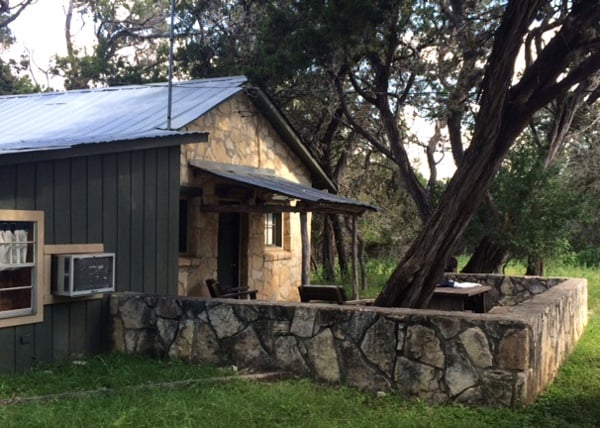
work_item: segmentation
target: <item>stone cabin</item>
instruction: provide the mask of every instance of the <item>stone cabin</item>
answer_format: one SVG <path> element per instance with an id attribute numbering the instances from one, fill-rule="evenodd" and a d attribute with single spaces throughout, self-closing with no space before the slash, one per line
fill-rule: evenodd
<path id="1" fill-rule="evenodd" d="M 61 271 L 56 268 L 58 261 L 108 253 L 114 260 L 114 291 L 161 295 L 207 295 L 205 279 L 216 278 L 225 286 L 247 286 L 257 289 L 260 300 L 298 300 L 296 286 L 308 281 L 310 216 L 314 212 L 334 212 L 357 216 L 374 207 L 335 195 L 336 188 L 280 112 L 258 88 L 252 87 L 244 76 L 178 82 L 8 96 L 0 96 L 0 115 L 9 119 L 0 136 L 0 341 L 0 373 L 26 370 L 37 361 L 49 362 L 101 352 L 109 348 L 108 294 L 93 289 L 66 295 L 56 287 Z M 6 236 L 27 235 L 18 243 L 6 240 Z M 21 258 L 12 257 L 25 248 Z"/>
<path id="2" fill-rule="evenodd" d="M 302 283 L 302 249 L 309 246 L 309 241 L 302 242 L 300 212 L 308 212 L 307 232 L 310 236 L 310 211 L 327 211 L 333 208 L 352 215 L 357 215 L 374 208 L 366 204 L 338 197 L 328 192 L 336 191 L 335 186 L 299 139 L 282 115 L 260 90 L 248 86 L 245 77 L 236 77 L 219 80 L 232 95 L 215 103 L 206 113 L 184 127 L 182 131 L 209 132 L 208 142 L 204 144 L 189 144 L 182 146 L 181 155 L 180 250 L 178 295 L 208 296 L 205 280 L 217 279 L 225 286 L 244 286 L 258 290 L 258 299 L 276 301 L 298 301 L 297 287 Z M 307 191 L 317 195 L 309 201 L 304 196 Z M 286 191 L 295 184 L 293 192 Z M 316 190 L 313 185 L 325 190 Z"/>

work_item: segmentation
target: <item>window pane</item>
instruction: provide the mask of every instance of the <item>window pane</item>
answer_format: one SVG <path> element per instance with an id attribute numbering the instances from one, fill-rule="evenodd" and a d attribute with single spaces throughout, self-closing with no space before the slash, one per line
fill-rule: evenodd
<path id="1" fill-rule="evenodd" d="M 281 213 L 269 213 L 265 215 L 265 246 L 281 246 L 282 242 L 282 217 Z"/>

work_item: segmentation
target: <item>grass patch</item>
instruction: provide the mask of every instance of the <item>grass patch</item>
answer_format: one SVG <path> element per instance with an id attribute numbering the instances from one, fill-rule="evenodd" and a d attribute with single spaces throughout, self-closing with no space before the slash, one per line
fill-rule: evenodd
<path id="1" fill-rule="evenodd" d="M 209 366 L 196 366 L 173 360 L 154 360 L 139 356 L 129 356 L 118 354 L 109 354 L 92 357 L 84 361 L 64 362 L 48 366 L 43 365 L 33 370 L 19 376 L 0 375 L 0 400 L 9 400 L 15 397 L 24 396 L 43 396 L 49 394 L 57 394 L 67 392 L 92 390 L 104 388 L 120 388 L 148 383 L 157 383 L 199 378 L 217 377 L 227 375 L 228 371 Z"/>
<path id="2" fill-rule="evenodd" d="M 208 366 L 198 366 L 179 361 L 158 361 L 136 356 L 112 354 L 93 357 L 80 364 L 65 363 L 36 369 L 20 376 L 0 376 L 0 399 L 5 399 L 108 388 L 89 395 L 69 396 L 0 407 L 0 426 L 7 427 L 284 427 L 513 427 L 596 427 L 600 418 L 600 352 L 600 310 L 600 270 L 562 267 L 548 269 L 548 276 L 586 277 L 589 283 L 590 321 L 585 333 L 574 352 L 562 367 L 555 380 L 533 405 L 525 409 L 475 408 L 453 405 L 428 405 L 419 401 L 407 400 L 395 394 L 380 396 L 343 387 L 332 387 L 306 380 L 289 380 L 270 383 L 244 380 L 231 371 Z M 190 379 L 202 380 L 169 388 L 156 384 Z M 231 376 L 230 382 L 216 382 L 208 378 Z"/>

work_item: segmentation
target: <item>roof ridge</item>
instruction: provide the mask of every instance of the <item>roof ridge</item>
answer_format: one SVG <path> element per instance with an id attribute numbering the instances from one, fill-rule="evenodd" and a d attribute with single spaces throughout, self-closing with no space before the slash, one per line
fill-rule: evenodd
<path id="1" fill-rule="evenodd" d="M 83 88 L 59 91 L 41 92 L 22 94 L 14 94 L 0 95 L 0 99 L 36 97 L 55 96 L 71 94 L 77 94 L 97 92 L 105 92 L 131 90 L 136 90 L 167 87 L 169 83 L 167 80 L 162 82 L 158 82 L 135 84 L 131 84 L 119 86 L 109 86 L 94 88 Z M 233 75 L 235 76 L 217 77 L 177 81 L 173 81 L 173 86 L 187 87 L 196 84 L 220 81 L 233 81 L 240 80 L 241 84 L 249 82 L 245 75 Z"/>

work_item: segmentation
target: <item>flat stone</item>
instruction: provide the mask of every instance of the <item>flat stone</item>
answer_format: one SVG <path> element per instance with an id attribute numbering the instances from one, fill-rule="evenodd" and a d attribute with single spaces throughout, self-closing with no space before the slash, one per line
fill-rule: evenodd
<path id="1" fill-rule="evenodd" d="M 434 367 L 416 362 L 404 357 L 399 357 L 396 362 L 394 373 L 394 379 L 399 391 L 404 394 L 417 397 L 423 399 L 430 399 L 432 392 L 439 390 L 438 382 L 438 378 Z"/>
<path id="2" fill-rule="evenodd" d="M 160 341 L 164 349 L 169 349 L 173 342 L 177 333 L 179 322 L 175 320 L 171 319 L 162 318 L 158 318 L 156 325 Z"/>
<path id="3" fill-rule="evenodd" d="M 343 325 L 343 328 L 347 336 L 351 337 L 354 342 L 359 343 L 362 339 L 365 333 L 370 326 L 376 321 L 378 317 L 376 313 L 372 312 L 364 311 L 355 311 L 352 315 L 348 322 Z"/>
<path id="4" fill-rule="evenodd" d="M 274 352 L 274 357 L 278 366 L 284 370 L 303 375 L 309 375 L 310 371 L 298 347 L 297 340 L 294 336 L 281 336 L 276 339 L 273 346 Z"/>
<path id="5" fill-rule="evenodd" d="M 119 352 L 125 352 L 126 350 L 124 330 L 123 326 L 123 322 L 119 318 L 113 317 L 112 330 L 112 346 L 114 351 Z"/>
<path id="6" fill-rule="evenodd" d="M 146 327 L 151 316 L 151 311 L 145 303 L 140 298 L 129 298 L 120 305 L 119 313 L 120 313 L 124 329 L 137 329 Z"/>
<path id="7" fill-rule="evenodd" d="M 267 370 L 272 369 L 274 365 L 269 355 L 264 349 L 255 331 L 251 328 L 247 328 L 235 336 L 227 338 L 224 346 L 230 349 L 228 356 L 233 363 L 241 367 L 250 368 L 257 370 Z"/>
<path id="8" fill-rule="evenodd" d="M 478 376 L 470 362 L 469 359 L 460 354 L 459 350 L 455 343 L 450 343 L 447 347 L 447 365 L 444 380 L 449 390 L 451 396 L 456 396 L 468 389 L 477 385 L 478 380 Z"/>
<path id="9" fill-rule="evenodd" d="M 397 345 L 396 346 L 396 350 L 400 352 L 403 352 L 405 344 L 405 338 L 406 334 L 405 332 L 404 325 L 398 325 L 397 330 L 397 336 L 396 341 Z"/>
<path id="10" fill-rule="evenodd" d="M 517 329 L 512 329 L 500 340 L 497 359 L 499 369 L 518 370 L 525 370 L 529 365 L 529 337 L 526 329 L 516 330 Z"/>
<path id="11" fill-rule="evenodd" d="M 196 335 L 192 351 L 192 359 L 197 362 L 216 363 L 214 364 L 221 362 L 218 355 L 219 345 L 216 335 L 207 323 L 200 322 L 196 324 Z"/>
<path id="12" fill-rule="evenodd" d="M 484 376 L 482 376 L 482 386 L 486 398 L 490 401 L 495 402 L 504 406 L 510 406 L 514 399 L 513 395 L 514 383 L 514 377 L 512 372 L 509 371 L 492 370 L 486 371 Z"/>
<path id="13" fill-rule="evenodd" d="M 168 354 L 170 358 L 181 358 L 187 360 L 191 360 L 192 354 L 192 347 L 195 328 L 194 321 L 190 320 L 186 320 L 181 323 L 178 333 L 169 349 Z"/>
<path id="14" fill-rule="evenodd" d="M 514 295 L 516 291 L 512 281 L 510 277 L 506 276 L 507 277 L 504 277 L 500 286 L 500 290 L 502 294 L 506 296 L 510 296 Z"/>
<path id="15" fill-rule="evenodd" d="M 460 334 L 460 339 L 472 363 L 477 367 L 483 368 L 492 367 L 493 359 L 487 338 L 481 329 L 473 327 Z"/>
<path id="16" fill-rule="evenodd" d="M 383 372 L 391 372 L 394 366 L 396 346 L 396 323 L 385 318 L 380 318 L 372 327 L 368 329 L 361 344 L 361 350 L 370 361 L 378 366 Z"/>
<path id="17" fill-rule="evenodd" d="M 178 300 L 163 297 L 158 299 L 156 309 L 156 315 L 159 317 L 174 319 L 180 318 L 182 312 L 178 304 Z"/>
<path id="18" fill-rule="evenodd" d="M 305 307 L 298 307 L 295 311 L 290 332 L 295 335 L 299 337 L 306 337 L 304 338 L 312 337 L 314 333 L 316 312 L 315 308 Z"/>
<path id="19" fill-rule="evenodd" d="M 346 384 L 363 390 L 378 391 L 383 391 L 392 390 L 392 379 L 386 376 L 382 371 L 378 370 L 369 362 L 364 357 L 364 355 L 356 345 L 350 341 L 341 341 L 339 345 L 342 376 L 342 381 Z"/>
<path id="20" fill-rule="evenodd" d="M 340 381 L 340 370 L 336 352 L 335 350 L 333 334 L 329 329 L 325 329 L 309 341 L 306 346 L 309 358 L 314 369 L 314 373 L 316 378 L 332 383 Z"/>
<path id="21" fill-rule="evenodd" d="M 440 340 L 436 335 L 434 330 L 420 325 L 415 325 L 408 327 L 407 332 L 405 348 L 405 356 L 417 361 L 440 368 L 444 367 L 445 361 L 444 353 L 441 348 Z"/>
<path id="22" fill-rule="evenodd" d="M 218 338 L 220 339 L 232 336 L 243 330 L 245 327 L 236 316 L 231 306 L 222 305 L 212 307 L 208 311 L 208 318 L 215 331 Z"/>
<path id="23" fill-rule="evenodd" d="M 271 321 L 270 331 L 273 336 L 279 336 L 286 335 L 290 333 L 290 323 L 287 321 L 273 321 L 272 323 Z"/>
<path id="24" fill-rule="evenodd" d="M 437 316 L 431 321 L 438 329 L 440 333 L 445 339 L 452 338 L 459 334 L 461 330 L 461 324 L 460 320 L 452 317 L 441 316 Z"/>

